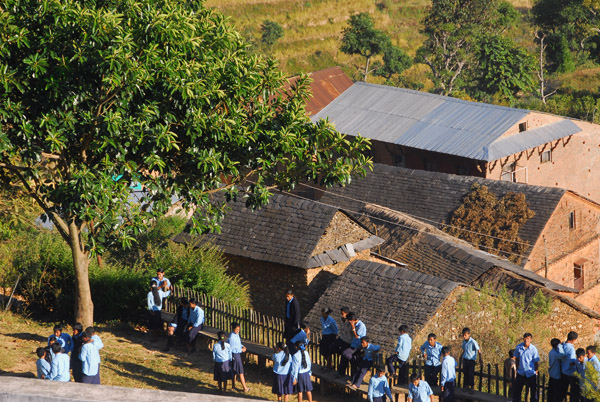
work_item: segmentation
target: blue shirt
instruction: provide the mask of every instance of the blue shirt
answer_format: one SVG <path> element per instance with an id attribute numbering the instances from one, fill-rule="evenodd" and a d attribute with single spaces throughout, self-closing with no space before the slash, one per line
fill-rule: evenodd
<path id="1" fill-rule="evenodd" d="M 395 351 L 401 361 L 407 361 L 409 357 L 410 352 L 412 345 L 412 340 L 409 335 L 405 333 L 398 337 L 397 345 Z"/>
<path id="2" fill-rule="evenodd" d="M 378 345 L 376 345 L 369 343 L 365 349 L 364 347 L 365 352 L 364 359 L 362 360 L 373 361 L 373 353 L 379 351 L 381 347 Z"/>
<path id="3" fill-rule="evenodd" d="M 66 352 L 66 344 L 65 340 L 61 337 L 56 337 L 53 335 L 52 335 L 48 337 L 48 346 L 51 346 L 50 342 L 51 338 L 55 337 L 55 342 L 58 342 L 61 346 Z"/>
<path id="4" fill-rule="evenodd" d="M 285 352 L 281 351 L 272 355 L 273 364 L 273 373 L 280 375 L 286 375 L 290 373 L 292 358 L 290 355 L 286 364 L 284 366 L 282 363 L 285 358 Z"/>
<path id="5" fill-rule="evenodd" d="M 290 339 L 290 343 L 294 345 L 299 341 L 305 344 L 306 345 L 308 345 L 309 341 L 307 335 L 305 331 L 301 329 L 299 332 Z"/>
<path id="6" fill-rule="evenodd" d="M 223 347 L 220 342 L 216 342 L 213 347 L 213 360 L 218 363 L 232 360 L 232 351 L 230 346 L 227 342 L 223 342 Z"/>
<path id="7" fill-rule="evenodd" d="M 440 383 L 443 387 L 446 383 L 450 383 L 456 380 L 456 361 L 452 356 L 448 355 L 448 356 L 443 357 L 441 371 Z"/>
<path id="8" fill-rule="evenodd" d="M 575 349 L 572 343 L 565 342 L 561 345 L 563 345 L 564 356 L 562 361 L 561 372 L 566 375 L 572 375 L 576 372 L 576 368 L 575 363 L 577 362 L 576 353 Z"/>
<path id="9" fill-rule="evenodd" d="M 242 348 L 243 346 L 241 342 L 241 338 L 240 335 L 233 332 L 230 333 L 227 343 L 228 342 L 231 348 L 232 353 L 233 353 L 237 354 L 242 353 Z"/>
<path id="10" fill-rule="evenodd" d="M 104 346 L 103 342 L 102 341 L 98 335 L 94 335 L 91 337 L 93 345 L 98 349 L 98 351 L 102 349 Z"/>
<path id="11" fill-rule="evenodd" d="M 340 332 L 339 331 L 336 321 L 330 316 L 328 316 L 326 320 L 322 317 L 321 316 L 320 320 L 322 331 L 322 335 L 336 335 Z"/>
<path id="12" fill-rule="evenodd" d="M 297 381 L 299 373 L 311 373 L 311 360 L 309 355 L 307 351 L 298 350 L 292 357 L 292 363 L 291 370 L 293 381 Z M 304 369 L 302 366 L 302 353 L 306 354 L 305 355 L 306 366 Z"/>
<path id="13" fill-rule="evenodd" d="M 421 379 L 417 387 L 411 382 L 409 385 L 409 389 L 408 398 L 413 400 L 415 402 L 426 402 L 430 401 L 429 396 L 433 394 L 432 390 L 427 382 Z"/>
<path id="14" fill-rule="evenodd" d="M 551 378 L 556 379 L 561 379 L 561 368 L 562 360 L 564 357 L 564 353 L 562 344 L 559 344 L 557 349 L 552 349 L 549 353 L 549 367 L 548 371 Z"/>
<path id="15" fill-rule="evenodd" d="M 536 370 L 535 363 L 539 362 L 540 360 L 537 348 L 531 343 L 527 349 L 523 343 L 519 343 L 515 349 L 514 356 L 518 361 L 517 374 L 530 378 L 536 375 Z"/>
<path id="16" fill-rule="evenodd" d="M 100 361 L 100 358 L 98 350 L 93 344 L 94 343 L 89 342 L 82 345 L 81 351 L 78 358 L 82 361 L 82 372 L 87 376 L 94 376 L 98 373 Z"/>
<path id="17" fill-rule="evenodd" d="M 36 363 L 37 373 L 37 378 L 42 380 L 42 376 L 46 377 L 50 374 L 51 370 L 51 366 L 50 365 L 45 359 L 41 358 L 39 359 L 38 359 Z"/>
<path id="18" fill-rule="evenodd" d="M 50 374 L 45 378 L 49 380 L 55 381 L 70 382 L 70 375 L 69 371 L 70 365 L 69 357 L 64 353 L 58 353 L 53 357 L 51 367 Z"/>
<path id="19" fill-rule="evenodd" d="M 368 398 L 369 402 L 373 402 L 373 398 L 378 398 L 387 395 L 393 402 L 393 399 L 386 376 L 385 375 L 380 377 L 377 375 L 373 375 L 369 381 L 368 394 Z"/>
<path id="20" fill-rule="evenodd" d="M 435 342 L 434 346 L 431 346 L 427 340 L 420 348 L 421 353 L 426 353 L 426 366 L 433 366 L 437 367 L 437 366 L 441 365 L 440 354 L 441 354 L 442 344 L 438 342 Z"/>
<path id="21" fill-rule="evenodd" d="M 161 288 L 164 282 L 168 283 L 167 284 L 167 288 L 170 289 L 171 285 L 169 279 L 163 276 L 163 280 L 162 281 L 158 279 L 157 275 L 156 277 L 151 278 L 151 282 L 156 280 L 158 288 Z"/>
<path id="22" fill-rule="evenodd" d="M 592 364 L 595 370 L 600 374 L 600 361 L 596 355 L 593 355 L 593 357 L 587 361 Z"/>
<path id="23" fill-rule="evenodd" d="M 190 324 L 194 327 L 198 327 L 202 324 L 204 323 L 204 311 L 198 306 L 197 306 L 191 311 L 190 316 L 188 319 L 188 324 Z"/>
<path id="24" fill-rule="evenodd" d="M 162 300 L 170 295 L 170 291 L 165 292 L 161 290 L 158 290 L 159 295 L 160 299 L 160 303 L 156 305 L 152 291 L 149 291 L 148 295 L 147 296 L 147 302 L 148 310 L 153 311 L 160 311 L 162 308 Z"/>
<path id="25" fill-rule="evenodd" d="M 467 341 L 463 340 L 462 344 L 463 354 L 463 359 L 468 360 L 476 360 L 478 352 L 480 348 L 477 342 L 471 337 Z"/>
<path id="26" fill-rule="evenodd" d="M 367 335 L 367 331 L 366 326 L 359 319 L 355 325 L 356 336 L 352 339 L 350 346 L 354 349 L 358 349 L 361 345 L 361 338 Z M 354 332 L 353 335 L 354 337 Z"/>
<path id="27" fill-rule="evenodd" d="M 286 318 L 291 318 L 290 312 L 291 304 L 294 298 L 293 296 L 286 304 Z"/>

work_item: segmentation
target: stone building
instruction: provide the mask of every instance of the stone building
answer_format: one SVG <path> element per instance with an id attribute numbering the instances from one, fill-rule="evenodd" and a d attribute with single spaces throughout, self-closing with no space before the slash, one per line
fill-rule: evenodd
<path id="1" fill-rule="evenodd" d="M 536 214 L 519 229 L 519 237 L 530 244 L 521 259 L 520 266 L 567 287 L 574 288 L 580 291 L 575 297 L 584 304 L 600 312 L 600 205 L 571 191 L 558 188 L 528 185 L 517 183 L 409 169 L 376 164 L 373 172 L 369 172 L 365 179 L 357 178 L 344 188 L 336 187 L 323 191 L 305 187 L 305 195 L 346 210 L 359 211 L 367 204 L 374 204 L 404 213 L 440 228 L 449 222 L 452 212 L 460 206 L 474 183 L 487 186 L 489 190 L 499 198 L 510 192 L 524 194 L 528 205 Z"/>
<path id="2" fill-rule="evenodd" d="M 371 249 L 383 243 L 383 239 L 373 235 L 362 225 L 344 211 L 327 205 L 286 195 L 276 194 L 270 198 L 269 204 L 258 210 L 247 208 L 243 199 L 229 204 L 230 209 L 222 222 L 220 234 L 213 233 L 200 237 L 193 237 L 183 232 L 175 238 L 176 242 L 191 244 L 210 241 L 222 248 L 228 263 L 228 274 L 238 275 L 249 284 L 252 307 L 259 312 L 282 317 L 285 292 L 292 287 L 301 303 L 302 314 L 306 313 L 331 282 L 344 271 L 350 262 L 357 258 L 369 259 Z"/>
<path id="3" fill-rule="evenodd" d="M 543 113 L 468 101 L 400 88 L 357 82 L 315 115 L 313 119 L 328 117 L 340 132 L 350 135 L 361 135 L 373 140 L 372 152 L 375 162 L 415 169 L 434 171 L 569 189 L 600 203 L 600 178 L 595 173 L 600 167 L 600 125 Z"/>

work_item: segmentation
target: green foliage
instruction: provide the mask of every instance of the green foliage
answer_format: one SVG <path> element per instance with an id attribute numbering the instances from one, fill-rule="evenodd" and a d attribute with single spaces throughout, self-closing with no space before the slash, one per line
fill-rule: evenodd
<path id="1" fill-rule="evenodd" d="M 453 212 L 449 225 L 445 229 L 449 234 L 467 241 L 487 252 L 505 257 L 515 263 L 519 263 L 522 254 L 529 248 L 529 244 L 521 239 L 518 234 L 520 227 L 528 220 L 534 216 L 534 212 L 528 207 L 524 194 L 520 193 L 508 193 L 500 200 L 485 186 L 474 183 L 470 191 L 465 197 L 462 204 Z"/>
<path id="2" fill-rule="evenodd" d="M 271 49 L 275 43 L 284 35 L 283 28 L 278 23 L 269 20 L 265 20 L 262 24 L 260 29 L 261 31 L 261 43 Z"/>
<path id="3" fill-rule="evenodd" d="M 568 42 L 565 36 L 560 34 L 551 34 L 546 39 L 547 44 L 546 53 L 546 66 L 549 72 L 568 73 L 575 70 L 575 61 L 568 45 Z"/>
<path id="4" fill-rule="evenodd" d="M 545 315 L 550 312 L 552 302 L 551 298 L 545 296 L 541 290 L 538 290 L 535 295 L 531 299 L 527 308 L 527 313 L 533 316 L 540 314 Z"/>
<path id="5" fill-rule="evenodd" d="M 385 77 L 387 80 L 391 80 L 395 76 L 397 77 L 412 65 L 412 59 L 400 48 L 388 43 L 383 50 L 383 64 L 374 67 L 373 72 L 374 75 Z"/>
<path id="6" fill-rule="evenodd" d="M 600 372 L 597 371 L 592 363 L 588 361 L 585 368 L 585 384 L 582 388 L 581 393 L 588 401 L 600 402 L 600 387 L 597 385 L 600 385 Z"/>

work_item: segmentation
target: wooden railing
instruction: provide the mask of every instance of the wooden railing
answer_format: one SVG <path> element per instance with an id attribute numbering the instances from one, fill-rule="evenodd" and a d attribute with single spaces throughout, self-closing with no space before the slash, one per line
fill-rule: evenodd
<path id="1" fill-rule="evenodd" d="M 210 296 L 188 289 L 174 286 L 172 296 L 166 301 L 165 310 L 174 314 L 180 297 L 190 298 L 194 297 L 205 312 L 205 324 L 228 333 L 233 322 L 240 323 L 242 338 L 269 347 L 274 347 L 277 342 L 284 341 L 284 319 L 267 315 L 251 309 L 239 308 Z M 505 397 L 509 397 L 512 386 L 511 380 L 504 377 L 502 368 L 497 364 L 480 365 L 475 372 L 475 389 L 482 392 Z M 322 365 L 326 364 L 319 350 L 321 335 L 312 331 L 309 335 L 310 344 L 307 348 L 314 364 Z M 547 375 L 542 375 L 537 378 L 538 384 L 539 402 L 547 402 Z M 421 359 L 414 360 L 408 365 L 410 373 L 416 372 L 424 376 L 425 361 Z M 461 367 L 457 365 L 457 378 L 456 387 L 463 387 L 463 377 Z M 384 353 L 379 353 L 376 358 L 379 365 L 384 365 L 388 354 Z M 337 359 L 333 359 L 335 368 L 337 369 Z M 393 385 L 401 385 L 397 381 Z"/>

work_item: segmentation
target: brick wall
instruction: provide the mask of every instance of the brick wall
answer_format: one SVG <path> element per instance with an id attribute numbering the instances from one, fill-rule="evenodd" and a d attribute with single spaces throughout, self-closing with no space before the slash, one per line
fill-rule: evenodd
<path id="1" fill-rule="evenodd" d="M 329 250 L 333 250 L 348 243 L 355 243 L 361 240 L 369 238 L 371 234 L 357 223 L 348 217 L 344 212 L 337 211 L 314 250 L 312 256 L 322 253 Z"/>

